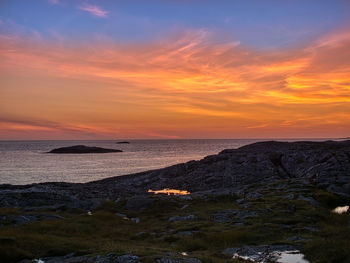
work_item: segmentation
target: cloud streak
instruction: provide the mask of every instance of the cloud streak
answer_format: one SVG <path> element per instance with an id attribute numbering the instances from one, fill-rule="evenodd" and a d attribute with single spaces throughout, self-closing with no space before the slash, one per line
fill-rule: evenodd
<path id="1" fill-rule="evenodd" d="M 106 18 L 108 16 L 108 12 L 99 7 L 95 5 L 86 4 L 86 3 L 79 6 L 78 7 L 79 10 L 82 10 L 87 12 L 94 16 L 102 18 Z"/>

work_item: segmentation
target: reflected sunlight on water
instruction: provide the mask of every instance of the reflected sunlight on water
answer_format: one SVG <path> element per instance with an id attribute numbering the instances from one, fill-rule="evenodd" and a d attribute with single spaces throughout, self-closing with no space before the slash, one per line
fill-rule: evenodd
<path id="1" fill-rule="evenodd" d="M 267 255 L 263 255 L 263 253 L 259 252 L 255 254 L 247 255 L 240 255 L 237 253 L 234 254 L 232 258 L 234 259 L 238 259 L 250 262 L 262 263 L 267 262 L 269 258 L 274 262 L 279 263 L 310 263 L 308 260 L 304 259 L 304 255 L 298 250 L 293 250 L 295 251 L 274 251 Z"/>
<path id="2" fill-rule="evenodd" d="M 175 189 L 165 188 L 166 189 L 158 190 L 154 190 L 156 191 L 149 189 L 148 192 L 150 193 L 159 194 L 176 195 L 187 195 L 191 193 L 185 190 L 179 190 Z"/>

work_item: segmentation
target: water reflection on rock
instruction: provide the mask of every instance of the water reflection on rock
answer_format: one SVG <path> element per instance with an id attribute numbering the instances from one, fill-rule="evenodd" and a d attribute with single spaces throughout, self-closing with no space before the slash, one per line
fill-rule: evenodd
<path id="1" fill-rule="evenodd" d="M 262 246 L 245 246 L 237 248 L 228 248 L 223 251 L 223 254 L 230 256 L 234 259 L 240 259 L 252 262 L 263 263 L 271 262 L 282 263 L 310 263 L 305 258 L 304 260 L 304 255 L 298 250 L 295 247 L 287 245 L 273 245 L 269 246 L 266 245 Z"/>
<path id="2" fill-rule="evenodd" d="M 150 193 L 159 194 L 176 195 L 187 195 L 191 193 L 185 190 L 180 190 L 176 189 L 164 188 L 166 189 L 158 190 L 153 190 L 149 189 L 148 192 Z"/>

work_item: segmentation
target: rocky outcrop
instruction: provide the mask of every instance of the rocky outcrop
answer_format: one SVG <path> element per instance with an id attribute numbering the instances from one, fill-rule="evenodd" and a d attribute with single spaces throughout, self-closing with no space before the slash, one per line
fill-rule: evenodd
<path id="1" fill-rule="evenodd" d="M 98 147 L 91 147 L 83 145 L 74 145 L 76 146 L 71 146 L 67 147 L 57 148 L 50 151 L 47 153 L 62 154 L 77 154 L 96 153 L 105 153 L 118 152 L 122 152 L 122 150 L 114 149 L 110 149 Z"/>
<path id="2" fill-rule="evenodd" d="M 116 200 L 120 198 L 129 198 L 137 196 L 144 196 L 150 188 L 154 190 L 168 188 L 178 189 L 190 191 L 192 196 L 217 195 L 227 195 L 251 198 L 259 198 L 259 194 L 249 195 L 249 186 L 256 183 L 269 184 L 286 178 L 292 183 L 296 181 L 303 184 L 310 184 L 336 194 L 350 197 L 350 141 L 337 142 L 333 141 L 319 142 L 276 142 L 272 141 L 252 144 L 236 149 L 225 150 L 216 155 L 208 156 L 199 161 L 193 161 L 164 168 L 130 175 L 109 178 L 84 184 L 62 183 L 44 183 L 20 186 L 6 185 L 0 185 L 0 206 L 25 207 L 37 207 L 51 205 L 57 205 L 72 208 L 76 207 L 89 209 L 95 207 L 103 200 Z M 131 200 L 127 205 L 132 209 L 137 206 L 141 207 L 148 205 L 143 203 L 138 205 L 139 200 Z"/>

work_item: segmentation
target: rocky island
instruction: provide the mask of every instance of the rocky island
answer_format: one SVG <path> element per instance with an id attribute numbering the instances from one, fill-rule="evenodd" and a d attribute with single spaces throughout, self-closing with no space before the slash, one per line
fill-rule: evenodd
<path id="1" fill-rule="evenodd" d="M 350 216 L 348 211 L 350 200 L 350 141 L 300 142 L 291 143 L 270 141 L 252 144 L 236 149 L 229 149 L 203 159 L 175 165 L 161 169 L 80 184 L 66 183 L 45 183 L 26 185 L 0 185 L 0 257 L 3 262 L 61 262 L 126 262 L 130 263 L 145 262 L 172 263 L 229 262 L 316 262 L 350 262 Z M 296 261 L 284 261 L 292 258 Z"/>
<path id="2" fill-rule="evenodd" d="M 114 149 L 110 149 L 98 147 L 94 147 L 82 145 L 74 145 L 76 146 L 63 147 L 51 150 L 47 153 L 60 154 L 78 154 L 97 153 L 105 153 L 118 152 L 122 152 L 122 150 Z"/>

